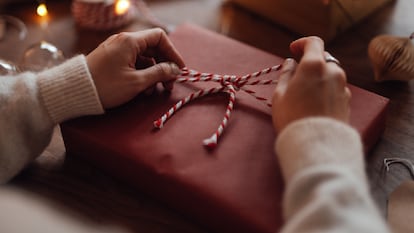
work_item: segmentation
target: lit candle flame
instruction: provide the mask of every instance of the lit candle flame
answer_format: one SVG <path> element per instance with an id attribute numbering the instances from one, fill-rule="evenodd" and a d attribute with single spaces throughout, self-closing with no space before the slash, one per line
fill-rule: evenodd
<path id="1" fill-rule="evenodd" d="M 38 5 L 37 10 L 38 11 L 36 11 L 39 16 L 44 17 L 48 15 L 48 11 L 46 5 L 47 4 L 42 3 Z"/>
<path id="2" fill-rule="evenodd" d="M 121 15 L 125 14 L 128 10 L 130 6 L 130 1 L 128 0 L 117 0 L 115 4 L 115 12 L 117 15 Z"/>

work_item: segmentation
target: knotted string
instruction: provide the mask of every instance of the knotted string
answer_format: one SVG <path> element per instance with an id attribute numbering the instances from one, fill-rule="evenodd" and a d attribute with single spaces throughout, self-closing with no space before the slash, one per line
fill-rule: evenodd
<path id="1" fill-rule="evenodd" d="M 164 126 L 165 122 L 176 112 L 186 104 L 195 99 L 208 95 L 220 92 L 228 93 L 230 97 L 224 117 L 218 128 L 212 136 L 203 140 L 203 144 L 208 148 L 212 148 L 216 147 L 219 138 L 223 133 L 227 125 L 234 107 L 234 105 L 236 98 L 236 92 L 241 90 L 249 94 L 258 100 L 266 103 L 267 106 L 271 107 L 271 103 L 265 98 L 257 95 L 255 91 L 251 90 L 246 87 L 248 85 L 252 86 L 257 85 L 265 85 L 276 84 L 277 80 L 270 79 L 266 80 L 251 80 L 254 78 L 281 70 L 281 65 L 277 65 L 272 67 L 264 69 L 260 71 L 242 76 L 232 75 L 224 75 L 208 73 L 202 73 L 194 70 L 190 70 L 187 68 L 182 68 L 180 76 L 179 74 L 176 81 L 177 83 L 196 82 L 207 82 L 209 81 L 221 83 L 221 86 L 208 89 L 203 89 L 193 93 L 180 100 L 163 115 L 158 120 L 154 121 L 154 126 L 160 129 Z"/>

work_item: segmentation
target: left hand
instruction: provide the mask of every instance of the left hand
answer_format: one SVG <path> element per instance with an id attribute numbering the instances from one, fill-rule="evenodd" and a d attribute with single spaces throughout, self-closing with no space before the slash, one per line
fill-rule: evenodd
<path id="1" fill-rule="evenodd" d="M 169 39 L 165 32 L 160 29 L 153 29 L 136 32 L 124 32 L 112 36 L 102 43 L 86 57 L 89 69 L 96 86 L 101 102 L 104 108 L 111 108 L 122 104 L 130 100 L 143 91 L 153 86 L 158 82 L 162 82 L 167 89 L 172 89 L 172 82 L 180 72 L 180 68 L 185 66 L 182 58 Z M 137 70 L 136 66 L 143 67 L 149 66 L 148 64 L 153 65 L 148 68 Z"/>

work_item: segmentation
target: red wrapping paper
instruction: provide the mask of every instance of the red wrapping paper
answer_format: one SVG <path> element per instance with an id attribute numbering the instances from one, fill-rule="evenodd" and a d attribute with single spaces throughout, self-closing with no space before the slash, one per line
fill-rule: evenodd
<path id="1" fill-rule="evenodd" d="M 216 130 L 222 119 L 228 102 L 228 94 L 215 94 L 193 101 L 185 106 L 169 119 L 161 130 L 154 129 L 153 121 L 157 119 L 179 100 L 199 88 L 213 87 L 220 84 L 214 83 L 196 83 L 194 84 L 177 84 L 171 93 L 159 92 L 151 96 L 140 96 L 123 106 L 109 111 L 105 115 L 79 118 L 66 122 L 60 126 L 68 154 L 83 157 L 115 176 L 148 193 L 216 232 L 244 232 L 267 233 L 276 232 L 282 225 L 281 207 L 283 188 L 283 182 L 273 149 L 276 136 L 272 126 L 271 109 L 261 102 L 241 91 L 237 93 L 235 107 L 228 125 L 214 150 L 207 150 L 202 144 L 203 139 L 207 138 Z M 281 58 L 259 50 L 223 36 L 191 25 L 184 25 L 177 28 L 170 36 L 189 68 L 204 72 L 241 75 L 254 72 L 284 62 Z M 352 103 L 351 123 L 360 132 L 367 149 L 372 148 L 384 129 L 385 111 L 388 102 L 386 98 L 350 85 L 353 96 Z M 252 88 L 262 96 L 270 98 L 275 85 Z M 269 74 L 266 78 L 275 78 L 275 74 Z"/>

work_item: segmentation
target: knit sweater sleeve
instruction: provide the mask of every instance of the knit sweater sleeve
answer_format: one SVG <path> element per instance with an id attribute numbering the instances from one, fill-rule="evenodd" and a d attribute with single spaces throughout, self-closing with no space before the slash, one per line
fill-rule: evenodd
<path id="1" fill-rule="evenodd" d="M 283 206 L 284 215 L 286 223 L 282 231 L 283 233 L 344 232 L 384 233 L 389 232 L 384 220 L 377 209 L 370 195 L 367 179 L 364 170 L 364 164 L 362 144 L 358 132 L 342 122 L 326 118 L 319 117 L 315 118 L 308 118 L 294 122 L 281 132 L 276 141 L 276 152 L 287 187 L 284 195 Z"/>
<path id="2" fill-rule="evenodd" d="M 82 115 L 99 114 L 103 113 L 103 109 L 99 100 L 97 92 L 87 66 L 85 56 L 79 55 L 54 68 L 42 72 L 37 74 L 28 72 L 20 74 L 16 76 L 6 76 L 0 77 L 0 183 L 4 183 L 8 181 L 17 174 L 43 151 L 50 141 L 53 129 L 56 124 L 68 119 Z"/>

